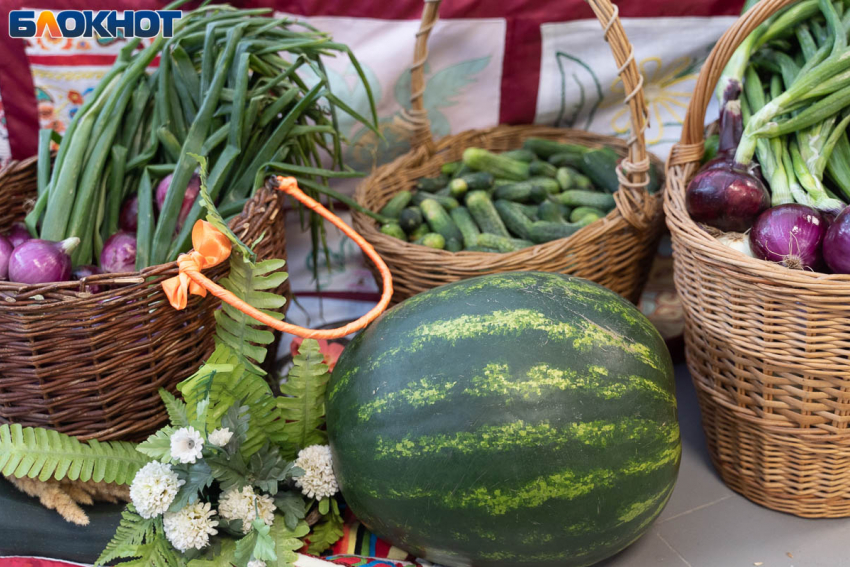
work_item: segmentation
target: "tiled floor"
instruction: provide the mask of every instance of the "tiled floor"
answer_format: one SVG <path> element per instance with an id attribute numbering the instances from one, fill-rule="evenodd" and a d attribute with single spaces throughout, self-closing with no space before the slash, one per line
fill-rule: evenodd
<path id="1" fill-rule="evenodd" d="M 850 567 L 850 520 L 808 520 L 773 511 L 754 504 L 726 487 L 721 481 L 710 463 L 700 425 L 698 403 L 686 368 L 683 364 L 676 367 L 680 422 L 683 439 L 683 457 L 678 483 L 667 507 L 649 532 L 631 547 L 597 567 Z"/>

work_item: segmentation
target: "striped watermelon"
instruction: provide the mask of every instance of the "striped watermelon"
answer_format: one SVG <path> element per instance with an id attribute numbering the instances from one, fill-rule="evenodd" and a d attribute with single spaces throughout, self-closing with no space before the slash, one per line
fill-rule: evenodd
<path id="1" fill-rule="evenodd" d="M 681 452 L 671 358 L 658 332 L 631 304 L 606 289 L 584 280 L 551 273 L 515 272 L 465 280 L 417 295 L 384 314 L 346 347 L 334 370 L 328 392 L 328 427 L 337 478 L 347 503 L 366 526 L 400 547 L 436 563 L 453 566 L 495 567 L 521 565 L 569 567 L 591 565 L 620 551 L 644 534 L 667 502 L 676 480 Z"/>

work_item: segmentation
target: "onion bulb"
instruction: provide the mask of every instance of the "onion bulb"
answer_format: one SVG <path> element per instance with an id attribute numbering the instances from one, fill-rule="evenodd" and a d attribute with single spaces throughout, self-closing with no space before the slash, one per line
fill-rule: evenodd
<path id="1" fill-rule="evenodd" d="M 10 281 L 28 284 L 36 284 L 65 281 L 69 281 L 71 274 L 71 259 L 69 254 L 76 248 L 80 241 L 78 237 L 72 237 L 60 242 L 56 242 L 38 239 L 31 239 L 24 242 L 14 249 L 9 260 L 8 274 Z"/>
<path id="2" fill-rule="evenodd" d="M 756 257 L 765 260 L 779 263 L 788 268 L 795 269 L 817 270 L 822 264 L 822 245 L 827 229 L 827 224 L 820 212 L 813 208 L 798 204 L 785 204 L 768 209 L 759 216 L 750 233 L 750 244 Z"/>

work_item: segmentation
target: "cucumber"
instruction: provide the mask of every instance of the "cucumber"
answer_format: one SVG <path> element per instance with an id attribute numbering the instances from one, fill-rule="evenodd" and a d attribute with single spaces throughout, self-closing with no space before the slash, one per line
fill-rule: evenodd
<path id="1" fill-rule="evenodd" d="M 556 222 L 562 223 L 566 221 L 561 211 L 561 206 L 551 201 L 546 201 L 538 205 L 537 216 L 541 221 Z"/>
<path id="2" fill-rule="evenodd" d="M 464 250 L 474 252 L 480 252 L 497 253 L 501 252 L 497 249 L 488 247 L 480 246 L 475 246 L 469 247 Z"/>
<path id="3" fill-rule="evenodd" d="M 458 201 L 452 197 L 443 195 L 423 193 L 415 193 L 412 199 L 412 203 L 421 207 L 422 203 L 426 200 L 433 200 L 439 203 L 446 211 L 451 210 L 460 206 Z"/>
<path id="4" fill-rule="evenodd" d="M 397 219 L 400 215 L 401 211 L 409 204 L 412 198 L 410 191 L 401 191 L 392 198 L 379 212 L 382 216 L 393 219 Z"/>
<path id="5" fill-rule="evenodd" d="M 528 163 L 506 157 L 502 155 L 498 155 L 480 148 L 467 148 L 463 154 L 463 159 L 464 163 L 475 170 L 488 172 L 492 174 L 496 177 L 501 177 L 521 181 L 526 179 L 530 176 Z"/>
<path id="6" fill-rule="evenodd" d="M 577 222 L 585 216 L 589 214 L 594 215 L 598 218 L 604 217 L 606 214 L 605 212 L 597 208 L 584 206 L 579 206 L 572 211 L 569 218 L 570 222 Z"/>
<path id="7" fill-rule="evenodd" d="M 532 177 L 539 176 L 554 178 L 557 172 L 557 167 L 545 161 L 536 160 L 529 163 L 529 172 Z"/>
<path id="8" fill-rule="evenodd" d="M 617 192 L 619 185 L 616 170 L 622 157 L 610 148 L 602 148 L 587 152 L 582 157 L 581 170 L 589 179 L 593 185 L 609 193 Z"/>
<path id="9" fill-rule="evenodd" d="M 416 229 L 410 233 L 408 237 L 408 241 L 414 242 L 420 239 L 430 232 L 430 228 L 427 223 L 423 223 Z"/>
<path id="10" fill-rule="evenodd" d="M 495 178 L 494 180 L 493 187 L 497 187 L 505 185 L 511 185 L 517 183 L 516 181 L 508 179 L 500 178 Z"/>
<path id="11" fill-rule="evenodd" d="M 531 137 L 526 139 L 523 144 L 523 148 L 531 150 L 541 158 L 546 159 L 557 154 L 568 154 L 580 156 L 591 150 L 582 145 L 564 143 L 542 138 Z"/>
<path id="12" fill-rule="evenodd" d="M 509 237 L 508 231 L 487 193 L 483 191 L 473 191 L 468 194 L 466 198 L 466 205 L 471 215 L 482 232 L 504 237 Z"/>
<path id="13" fill-rule="evenodd" d="M 404 231 L 399 224 L 395 223 L 389 223 L 381 226 L 380 232 L 386 235 L 391 236 L 397 238 L 401 240 L 406 240 L 406 235 Z"/>
<path id="14" fill-rule="evenodd" d="M 558 153 L 550 156 L 547 161 L 557 168 L 566 167 L 570 167 L 575 168 L 580 167 L 582 159 L 582 154 L 566 153 Z"/>
<path id="15" fill-rule="evenodd" d="M 451 197 L 451 190 L 449 186 L 446 186 L 433 193 L 433 195 L 445 197 Z M 428 195 L 423 195 L 423 199 L 428 197 Z"/>
<path id="16" fill-rule="evenodd" d="M 496 249 L 500 252 L 504 253 L 511 252 L 522 249 L 524 246 L 512 239 L 487 233 L 483 233 L 478 236 L 478 246 Z M 527 245 L 532 245 L 534 244 L 528 241 Z"/>
<path id="17" fill-rule="evenodd" d="M 462 196 L 467 190 L 488 189 L 493 185 L 494 179 L 493 174 L 486 172 L 476 172 L 478 173 L 467 174 L 461 177 L 457 177 L 450 182 L 449 187 L 451 194 L 456 197 Z"/>
<path id="18" fill-rule="evenodd" d="M 477 237 L 480 233 L 479 229 L 472 217 L 467 208 L 463 207 L 459 207 L 451 211 L 450 215 L 462 234 L 464 247 L 469 248 L 477 245 Z"/>
<path id="19" fill-rule="evenodd" d="M 408 207 L 401 211 L 399 218 L 399 224 L 406 233 L 410 233 L 417 229 L 423 222 L 423 218 L 421 210 L 417 207 Z"/>
<path id="20" fill-rule="evenodd" d="M 458 252 L 463 250 L 464 246 L 462 241 L 455 238 L 451 238 L 446 240 L 445 249 L 451 252 Z"/>
<path id="21" fill-rule="evenodd" d="M 591 180 L 586 176 L 578 173 L 573 177 L 574 188 L 584 190 L 596 190 Z"/>
<path id="22" fill-rule="evenodd" d="M 545 188 L 540 185 L 526 181 L 527 182 L 520 182 L 509 185 L 498 186 L 494 193 L 494 199 L 503 199 L 520 202 L 526 202 L 531 201 L 539 203 L 545 200 L 548 194 Z"/>
<path id="23" fill-rule="evenodd" d="M 529 163 L 537 159 L 536 154 L 530 150 L 526 149 L 517 149 L 503 152 L 501 155 L 512 159 Z"/>
<path id="24" fill-rule="evenodd" d="M 463 239 L 463 235 L 458 228 L 445 209 L 436 200 L 430 199 L 425 199 L 420 206 L 425 218 L 432 231 L 440 234 L 446 239 L 446 243 L 452 239 L 456 240 L 459 244 Z"/>
<path id="25" fill-rule="evenodd" d="M 571 207 L 575 207 L 584 206 L 597 208 L 607 212 L 614 208 L 615 204 L 613 196 L 607 193 L 603 193 L 583 190 L 569 190 L 560 194 L 551 196 L 555 202 Z"/>
<path id="26" fill-rule="evenodd" d="M 494 204 L 495 208 L 510 232 L 519 237 L 526 240 L 530 240 L 530 228 L 533 223 L 515 203 L 505 200 L 497 200 Z"/>
<path id="27" fill-rule="evenodd" d="M 574 188 L 575 176 L 580 175 L 576 170 L 570 167 L 561 167 L 557 170 L 556 179 L 562 191 Z"/>
<path id="28" fill-rule="evenodd" d="M 541 243 L 568 237 L 597 219 L 592 215 L 587 215 L 577 222 L 573 223 L 559 223 L 543 221 L 538 221 L 532 224 L 530 228 L 530 239 L 535 243 Z"/>
<path id="29" fill-rule="evenodd" d="M 445 249 L 446 243 L 445 238 L 440 234 L 431 232 L 433 233 L 428 233 L 421 238 L 416 241 L 415 240 L 415 244 L 423 245 L 431 248 L 438 249 Z"/>
<path id="30" fill-rule="evenodd" d="M 509 238 L 509 241 L 513 243 L 514 245 L 519 247 L 520 249 L 529 247 L 534 245 L 534 243 L 528 240 L 517 238 Z"/>
<path id="31" fill-rule="evenodd" d="M 540 176 L 534 176 L 529 178 L 528 182 L 538 185 L 542 187 L 546 190 L 547 194 L 554 194 L 560 192 L 561 188 L 559 183 L 557 180 L 550 177 Z"/>
<path id="32" fill-rule="evenodd" d="M 446 163 L 441 166 L 441 171 L 443 175 L 453 176 L 462 165 L 462 161 L 455 161 Z"/>
<path id="33" fill-rule="evenodd" d="M 522 211 L 529 219 L 533 220 L 537 220 L 538 208 L 535 204 L 527 204 L 515 203 L 518 209 Z"/>
<path id="34" fill-rule="evenodd" d="M 442 174 L 435 177 L 427 178 L 427 177 L 417 180 L 416 188 L 421 191 L 433 193 L 446 186 L 450 181 L 448 175 Z"/>
<path id="35" fill-rule="evenodd" d="M 476 170 L 470 167 L 461 161 L 461 165 L 454 173 L 453 177 L 458 177 L 469 174 L 474 173 Z"/>
<path id="36" fill-rule="evenodd" d="M 658 170 L 654 163 L 650 163 L 650 166 L 648 174 L 649 176 L 649 182 L 646 187 L 649 194 L 654 194 L 660 189 L 662 185 L 659 171 Z"/>

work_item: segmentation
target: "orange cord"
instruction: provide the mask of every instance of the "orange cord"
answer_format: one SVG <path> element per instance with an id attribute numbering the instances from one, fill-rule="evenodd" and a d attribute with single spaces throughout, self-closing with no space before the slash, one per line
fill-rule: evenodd
<path id="1" fill-rule="evenodd" d="M 240 299 L 202 274 L 196 262 L 180 262 L 180 272 L 215 296 L 242 312 L 277 330 L 305 338 L 320 339 L 333 339 L 343 337 L 365 327 L 382 313 L 388 306 L 393 293 L 392 277 L 388 267 L 375 250 L 362 236 L 318 202 L 301 191 L 294 178 L 277 176 L 278 189 L 290 195 L 310 209 L 329 221 L 354 241 L 377 267 L 383 282 L 382 294 L 379 303 L 362 317 L 340 328 L 324 330 L 312 330 L 274 319 Z"/>

